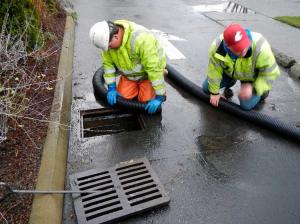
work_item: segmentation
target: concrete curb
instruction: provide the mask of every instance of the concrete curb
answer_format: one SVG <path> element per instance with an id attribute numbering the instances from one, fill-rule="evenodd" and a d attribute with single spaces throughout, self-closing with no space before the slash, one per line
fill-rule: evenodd
<path id="1" fill-rule="evenodd" d="M 70 113 L 71 103 L 72 74 L 73 66 L 74 44 L 74 36 L 75 24 L 71 15 L 67 15 L 63 42 L 58 70 L 58 81 L 56 85 L 50 118 L 51 122 L 49 124 L 47 136 L 44 145 L 42 158 L 37 183 L 36 189 L 41 190 L 60 190 L 64 189 L 66 166 L 68 145 Z M 63 206 L 63 195 L 51 194 L 39 195 L 34 196 L 33 204 L 29 222 L 31 224 L 57 224 L 62 222 Z"/>
<path id="2" fill-rule="evenodd" d="M 288 71 L 288 72 L 293 78 L 300 79 L 300 64 L 292 57 L 286 55 L 279 51 L 279 50 L 272 48 L 272 50 L 276 59 L 277 63 L 281 66 L 289 70 Z"/>
<path id="3" fill-rule="evenodd" d="M 300 79 L 300 64 L 298 63 L 294 64 L 290 69 L 289 74 L 293 77 L 299 79 Z"/>

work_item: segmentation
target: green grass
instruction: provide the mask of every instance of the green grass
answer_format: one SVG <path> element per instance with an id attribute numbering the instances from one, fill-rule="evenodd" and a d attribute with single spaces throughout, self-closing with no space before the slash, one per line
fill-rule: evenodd
<path id="1" fill-rule="evenodd" d="M 273 18 L 279 21 L 290 25 L 295 27 L 300 28 L 300 16 L 280 16 Z"/>

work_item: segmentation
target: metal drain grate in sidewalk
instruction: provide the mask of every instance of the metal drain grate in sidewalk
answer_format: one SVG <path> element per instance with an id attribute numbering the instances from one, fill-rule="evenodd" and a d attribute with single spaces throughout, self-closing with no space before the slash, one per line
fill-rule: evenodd
<path id="1" fill-rule="evenodd" d="M 85 193 L 80 195 L 73 195 L 75 210 L 78 221 L 78 223 L 85 224 L 95 224 L 110 223 L 141 212 L 160 206 L 167 204 L 170 200 L 158 178 L 150 166 L 149 162 L 146 158 L 119 163 L 114 167 L 104 171 L 95 169 L 75 174 L 70 176 L 70 180 L 72 190 L 97 190 L 100 192 L 92 193 Z"/>

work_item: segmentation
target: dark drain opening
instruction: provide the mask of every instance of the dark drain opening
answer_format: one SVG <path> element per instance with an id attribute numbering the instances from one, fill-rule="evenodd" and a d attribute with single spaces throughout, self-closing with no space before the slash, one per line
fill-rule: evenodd
<path id="1" fill-rule="evenodd" d="M 147 169 L 146 168 L 145 166 L 141 166 L 143 167 L 136 168 L 129 170 L 128 170 L 121 172 L 117 173 L 118 175 L 122 175 L 128 173 L 129 173 L 143 169 Z"/>
<path id="2" fill-rule="evenodd" d="M 100 186 L 106 184 L 112 183 L 112 180 L 109 180 L 105 181 L 97 183 L 84 187 L 80 187 L 80 190 L 85 191 L 83 190 L 87 190 L 94 187 Z"/>
<path id="3" fill-rule="evenodd" d="M 93 179 L 93 181 L 97 181 L 109 178 L 112 176 L 108 175 L 106 176 L 105 176 L 98 178 Z M 80 186 L 90 183 L 91 181 L 88 180 L 88 181 L 81 182 L 79 185 Z"/>
<path id="4" fill-rule="evenodd" d="M 109 108 L 102 108 L 104 109 L 86 110 L 80 112 L 81 118 L 81 136 L 84 138 L 96 136 L 107 135 L 114 134 L 127 131 L 133 131 L 140 130 L 145 128 L 145 124 L 141 116 L 137 114 L 132 114 L 121 112 L 121 111 Z"/>
<path id="5" fill-rule="evenodd" d="M 92 178 L 97 176 L 101 176 L 101 175 L 109 173 L 110 172 L 105 171 L 105 172 L 93 174 L 94 175 L 89 175 L 78 179 L 78 181 L 80 181 Z"/>

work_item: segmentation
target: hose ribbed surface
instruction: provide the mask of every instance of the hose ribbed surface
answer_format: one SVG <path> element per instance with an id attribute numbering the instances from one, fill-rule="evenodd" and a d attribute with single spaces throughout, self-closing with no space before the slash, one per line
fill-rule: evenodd
<path id="1" fill-rule="evenodd" d="M 221 99 L 218 108 L 231 114 L 236 115 L 246 120 L 256 124 L 260 125 L 280 134 L 294 139 L 300 142 L 300 129 L 289 124 L 284 122 L 262 113 L 254 111 L 247 111 L 243 110 L 236 104 Z M 170 79 L 179 86 L 186 91 L 207 103 L 210 104 L 209 102 L 210 98 L 208 94 L 204 93 L 201 87 L 200 87 L 186 78 L 170 65 L 167 65 L 168 74 L 168 78 Z"/>
<path id="2" fill-rule="evenodd" d="M 92 84 L 93 82 L 94 93 L 96 97 L 99 97 L 105 100 L 106 101 L 107 90 L 104 85 L 104 79 L 103 77 L 104 71 L 103 67 L 100 67 L 95 73 L 93 79 Z M 138 101 L 134 100 L 127 100 L 120 96 L 117 96 L 117 104 L 116 102 L 117 107 L 125 109 L 128 111 L 132 112 L 141 113 L 146 113 L 145 107 L 146 103 L 142 103 Z M 161 113 L 161 107 L 159 107 L 156 113 Z"/>

